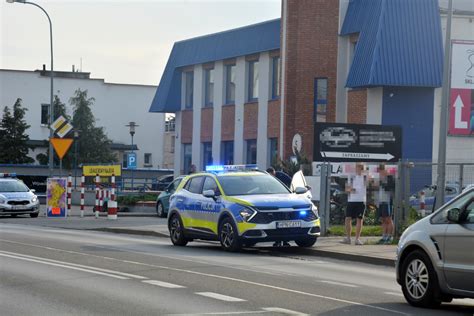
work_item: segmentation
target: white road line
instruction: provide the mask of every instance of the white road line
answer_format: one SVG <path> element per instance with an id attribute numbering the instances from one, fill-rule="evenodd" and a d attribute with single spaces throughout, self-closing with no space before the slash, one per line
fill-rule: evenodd
<path id="1" fill-rule="evenodd" d="M 397 296 L 402 297 L 404 297 L 402 293 L 390 292 L 384 292 L 384 294 Z"/>
<path id="2" fill-rule="evenodd" d="M 39 263 L 43 264 L 48 265 L 65 268 L 89 273 L 94 274 L 106 276 L 110 277 L 125 280 L 130 278 L 110 274 L 97 271 L 89 270 L 77 267 L 66 265 L 43 261 L 38 260 L 24 257 L 9 255 L 1 253 L 0 252 L 0 256 L 27 261 Z"/>
<path id="3" fill-rule="evenodd" d="M 169 314 L 166 316 L 197 316 L 216 315 L 250 315 L 259 314 L 270 313 L 267 311 L 244 311 L 240 312 L 217 312 L 201 313 L 181 314 Z"/>
<path id="4" fill-rule="evenodd" d="M 56 263 L 63 264 L 76 267 L 88 269 L 122 276 L 129 278 L 142 279 L 140 280 L 148 279 L 145 277 L 133 274 L 126 273 L 112 270 L 95 267 L 83 265 L 67 262 L 61 261 L 45 258 L 32 256 L 18 253 L 14 253 L 0 250 L 0 254 L 1 253 L 28 258 Z"/>
<path id="5" fill-rule="evenodd" d="M 175 284 L 165 282 L 154 280 L 144 280 L 143 283 L 145 283 L 158 286 L 160 287 L 169 288 L 185 288 L 185 286 L 183 286 Z"/>
<path id="6" fill-rule="evenodd" d="M 263 308 L 263 310 L 271 312 L 275 312 L 289 315 L 302 316 L 309 316 L 309 314 L 302 313 L 294 311 L 288 309 L 273 307 L 266 307 L 268 308 Z"/>
<path id="7" fill-rule="evenodd" d="M 216 293 L 210 292 L 196 292 L 195 294 L 207 297 L 212 298 L 223 301 L 232 302 L 242 302 L 247 300 L 224 295 Z"/>
<path id="8" fill-rule="evenodd" d="M 262 287 L 305 296 L 319 298 L 346 304 L 364 307 L 381 311 L 402 315 L 410 315 L 410 314 L 395 310 L 381 307 L 379 306 L 368 304 L 327 296 L 286 288 L 246 280 L 200 272 L 189 270 L 156 265 L 133 261 L 129 260 L 125 260 L 80 252 L 72 251 L 38 245 L 18 242 L 4 239 L 0 239 L 1 241 L 28 246 L 70 253 L 115 261 L 143 266 L 168 270 L 192 274 L 224 280 Z M 129 251 L 127 252 L 145 255 L 149 255 L 151 254 L 140 252 Z"/>
<path id="9" fill-rule="evenodd" d="M 358 286 L 356 285 L 344 283 L 333 281 L 326 280 L 322 280 L 317 282 L 324 283 L 334 285 L 342 286 L 346 287 L 357 288 Z"/>

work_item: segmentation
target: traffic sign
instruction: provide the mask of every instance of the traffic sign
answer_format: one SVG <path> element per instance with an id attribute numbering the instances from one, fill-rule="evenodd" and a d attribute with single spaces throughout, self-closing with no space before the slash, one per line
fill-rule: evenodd
<path id="1" fill-rule="evenodd" d="M 99 176 L 104 177 L 108 177 L 114 175 L 118 177 L 121 176 L 121 165 L 84 165 L 83 168 L 83 172 L 84 176 L 94 176 L 98 174 Z"/>
<path id="2" fill-rule="evenodd" d="M 50 140 L 60 160 L 62 160 L 65 154 L 66 154 L 70 147 L 73 142 L 73 139 L 65 138 L 67 139 L 57 138 L 51 138 Z"/>
<path id="3" fill-rule="evenodd" d="M 363 124 L 320 123 L 316 123 L 315 127 L 313 161 L 349 162 L 395 162 L 402 158 L 402 134 L 400 126 L 371 125 Z"/>
<path id="4" fill-rule="evenodd" d="M 136 169 L 137 167 L 137 160 L 136 153 L 128 153 L 127 160 L 127 168 L 130 169 Z"/>

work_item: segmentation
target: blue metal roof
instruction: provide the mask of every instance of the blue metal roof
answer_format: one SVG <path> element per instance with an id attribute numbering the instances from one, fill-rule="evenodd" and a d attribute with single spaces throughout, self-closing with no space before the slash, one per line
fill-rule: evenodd
<path id="1" fill-rule="evenodd" d="M 359 32 L 359 37 L 354 54 L 353 60 L 345 87 L 356 88 L 375 86 L 439 87 L 442 83 L 443 59 L 443 48 L 438 0 L 351 0 L 345 18 L 341 32 L 341 36 Z"/>
<path id="2" fill-rule="evenodd" d="M 227 31 L 181 41 L 175 43 L 172 50 L 149 111 L 152 112 L 178 112 L 181 108 L 181 68 L 187 66 L 242 56 L 280 48 L 280 19 L 273 20 Z"/>

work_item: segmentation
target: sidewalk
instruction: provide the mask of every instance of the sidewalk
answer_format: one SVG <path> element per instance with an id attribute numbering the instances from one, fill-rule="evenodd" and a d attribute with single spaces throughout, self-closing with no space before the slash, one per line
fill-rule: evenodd
<path id="1" fill-rule="evenodd" d="M 85 211 L 85 218 L 79 217 L 80 212 L 78 207 L 73 207 L 71 214 L 68 218 L 46 218 L 43 211 L 38 218 L 0 218 L 0 223 L 21 224 L 52 227 L 70 229 L 89 230 L 138 235 L 151 236 L 163 238 L 169 238 L 169 234 L 167 226 L 167 220 L 164 218 L 158 218 L 154 213 L 118 213 L 118 220 L 108 220 L 106 213 L 102 212 L 99 218 L 95 218 L 91 210 Z M 353 261 L 386 266 L 394 266 L 396 255 L 396 245 L 376 245 L 375 243 L 381 237 L 362 237 L 361 240 L 366 244 L 362 246 L 349 245 L 341 243 L 342 237 L 320 237 L 314 247 L 308 249 L 293 247 L 272 248 L 270 243 L 257 244 L 256 247 L 271 251 L 276 254 L 287 255 L 299 255 L 304 256 L 327 257 L 336 259 Z"/>

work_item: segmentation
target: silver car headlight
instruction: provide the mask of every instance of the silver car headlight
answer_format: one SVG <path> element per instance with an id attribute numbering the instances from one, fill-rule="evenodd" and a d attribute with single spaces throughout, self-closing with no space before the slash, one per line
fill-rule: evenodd
<path id="1" fill-rule="evenodd" d="M 6 204 L 6 199 L 1 197 L 0 198 L 0 204 Z"/>
<path id="2" fill-rule="evenodd" d="M 318 209 L 314 204 L 312 207 L 312 212 L 317 216 L 315 217 L 319 217 L 318 210 Z"/>
<path id="3" fill-rule="evenodd" d="M 256 211 L 247 207 L 244 207 L 239 213 L 243 220 L 246 222 L 250 221 L 257 213 Z"/>
<path id="4" fill-rule="evenodd" d="M 38 200 L 37 196 L 34 196 L 31 200 L 32 203 L 36 203 Z"/>

